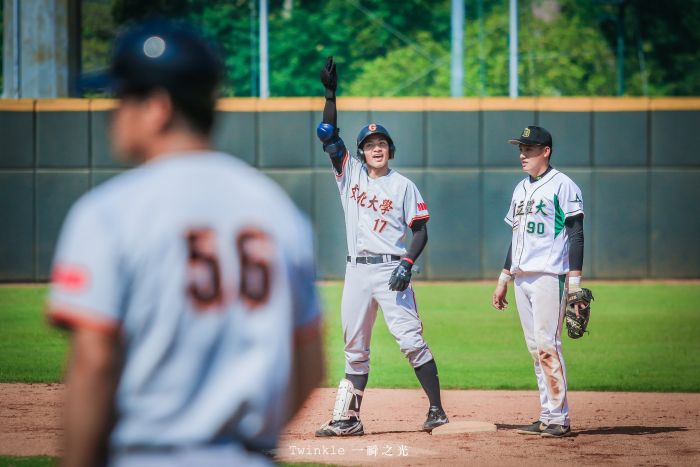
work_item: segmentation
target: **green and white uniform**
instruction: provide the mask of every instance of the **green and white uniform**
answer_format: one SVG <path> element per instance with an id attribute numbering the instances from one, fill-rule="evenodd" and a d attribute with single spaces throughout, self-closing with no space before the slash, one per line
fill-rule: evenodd
<path id="1" fill-rule="evenodd" d="M 527 346 L 533 358 L 540 396 L 541 408 L 540 421 L 569 426 L 566 373 L 561 347 L 562 320 L 565 307 L 565 276 L 569 271 L 569 240 L 565 224 L 567 218 L 583 215 L 583 200 L 580 188 L 566 175 L 553 168 L 538 179 L 526 178 L 516 186 L 505 221 L 512 229 L 511 272 L 514 276 L 516 302 Z"/>

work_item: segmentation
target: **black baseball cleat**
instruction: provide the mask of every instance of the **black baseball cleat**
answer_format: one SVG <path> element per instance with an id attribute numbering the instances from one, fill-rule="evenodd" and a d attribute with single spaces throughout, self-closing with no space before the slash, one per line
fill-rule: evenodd
<path id="1" fill-rule="evenodd" d="M 444 411 L 441 407 L 431 406 L 429 409 L 426 420 L 423 425 L 423 431 L 431 431 L 436 428 L 445 424 L 449 423 L 448 417 Z"/>
<path id="2" fill-rule="evenodd" d="M 571 434 L 570 426 L 565 426 L 557 424 L 550 424 L 541 434 L 542 437 L 553 437 L 557 438 L 570 436 Z"/>
<path id="3" fill-rule="evenodd" d="M 345 420 L 330 421 L 318 429 L 315 433 L 315 437 L 351 436 L 359 436 L 364 435 L 364 431 L 362 421 L 357 417 L 351 417 Z"/>
<path id="4" fill-rule="evenodd" d="M 520 434 L 537 435 L 541 435 L 547 428 L 547 424 L 539 420 L 538 420 L 529 425 L 516 430 L 516 432 Z"/>

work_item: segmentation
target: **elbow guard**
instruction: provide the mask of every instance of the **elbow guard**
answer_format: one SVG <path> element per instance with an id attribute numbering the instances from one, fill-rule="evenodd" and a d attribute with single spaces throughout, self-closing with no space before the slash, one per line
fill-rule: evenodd
<path id="1" fill-rule="evenodd" d="M 318 125 L 317 130 L 317 135 L 321 142 L 325 144 L 329 142 L 333 137 L 338 137 L 339 133 L 339 128 L 334 127 L 332 124 L 323 122 Z"/>
<path id="2" fill-rule="evenodd" d="M 339 136 L 339 129 L 328 123 L 322 122 L 317 126 L 317 135 L 323 144 L 323 151 L 333 158 L 341 158 L 345 155 L 346 149 L 343 141 Z"/>

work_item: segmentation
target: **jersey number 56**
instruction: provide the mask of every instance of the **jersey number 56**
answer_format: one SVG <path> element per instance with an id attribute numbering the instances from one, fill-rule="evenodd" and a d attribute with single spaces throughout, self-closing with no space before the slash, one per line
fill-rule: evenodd
<path id="1" fill-rule="evenodd" d="M 219 257 L 216 247 L 214 231 L 208 228 L 192 229 L 187 232 L 188 262 L 188 278 L 187 293 L 197 310 L 202 311 L 221 309 L 231 294 L 224 291 L 231 287 L 224 287 Z M 271 284 L 271 269 L 270 265 L 274 252 L 272 240 L 266 233 L 257 229 L 247 228 L 241 230 L 235 238 L 235 242 L 239 265 L 238 295 L 245 306 L 250 310 L 265 304 L 268 300 Z"/>

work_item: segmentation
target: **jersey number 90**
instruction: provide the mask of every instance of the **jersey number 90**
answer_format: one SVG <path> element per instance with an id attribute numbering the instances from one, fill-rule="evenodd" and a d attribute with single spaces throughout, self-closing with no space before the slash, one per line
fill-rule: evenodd
<path id="1" fill-rule="evenodd" d="M 536 223 L 532 221 L 531 221 L 527 223 L 527 232 L 532 234 L 536 232 L 539 235 L 544 235 L 545 231 L 545 226 L 543 222 Z"/>
<path id="2" fill-rule="evenodd" d="M 214 230 L 206 228 L 187 231 L 188 263 L 188 278 L 187 293 L 197 310 L 202 311 L 221 309 L 230 294 L 224 293 L 225 288 L 222 279 L 219 255 L 216 249 Z M 266 233 L 257 229 L 247 228 L 241 230 L 235 238 L 236 249 L 239 262 L 239 278 L 237 290 L 241 300 L 248 309 L 254 309 L 265 304 L 268 300 L 271 284 L 271 271 L 270 262 L 274 253 L 273 243 Z"/>

